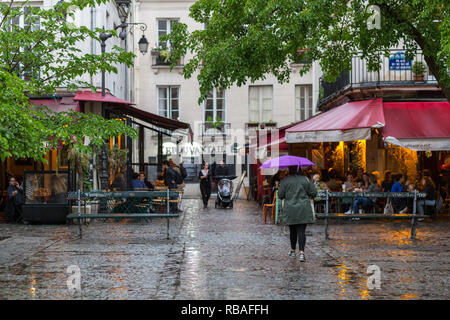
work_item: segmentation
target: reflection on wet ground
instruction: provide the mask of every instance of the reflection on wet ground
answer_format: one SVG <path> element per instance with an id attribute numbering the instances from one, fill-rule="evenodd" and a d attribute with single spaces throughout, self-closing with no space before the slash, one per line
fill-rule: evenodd
<path id="1" fill-rule="evenodd" d="M 331 240 L 324 240 L 323 224 L 309 225 L 306 251 L 307 262 L 303 263 L 287 256 L 289 245 L 287 228 L 262 223 L 260 211 L 253 202 L 238 201 L 232 209 L 201 208 L 201 201 L 194 199 L 184 200 L 183 217 L 171 222 L 171 240 L 165 238 L 165 220 L 154 220 L 150 222 L 94 222 L 84 229 L 84 239 L 77 239 L 75 226 L 33 226 L 0 224 L 0 299 L 304 299 L 450 299 L 449 281 L 450 253 L 449 219 L 420 223 L 416 242 L 409 239 L 409 223 L 367 222 L 363 221 L 333 224 L 330 229 Z M 70 292 L 67 287 L 67 267 L 77 265 L 81 272 L 81 292 Z M 381 271 L 381 288 L 370 290 L 367 282 L 369 275 L 367 267 L 377 265 Z"/>

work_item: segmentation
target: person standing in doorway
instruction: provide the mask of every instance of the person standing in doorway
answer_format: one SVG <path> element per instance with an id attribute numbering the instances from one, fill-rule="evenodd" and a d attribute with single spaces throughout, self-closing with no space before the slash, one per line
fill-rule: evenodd
<path id="1" fill-rule="evenodd" d="M 314 218 L 310 200 L 317 195 L 317 191 L 313 183 L 306 177 L 301 174 L 301 171 L 297 173 L 297 166 L 291 166 L 289 169 L 289 176 L 281 181 L 280 187 L 278 191 L 278 197 L 285 200 L 282 212 L 281 219 L 283 225 L 288 225 L 290 230 L 290 234 L 291 250 L 288 256 L 295 257 L 296 244 L 298 240 L 299 250 L 299 261 L 306 261 L 304 252 L 306 240 L 306 235 L 305 233 L 307 224 L 311 224 L 314 222 Z"/>
<path id="2" fill-rule="evenodd" d="M 204 163 L 202 168 L 199 173 L 200 184 L 200 188 L 203 202 L 205 208 L 207 207 L 208 203 L 211 193 L 211 177 L 208 163 Z"/>

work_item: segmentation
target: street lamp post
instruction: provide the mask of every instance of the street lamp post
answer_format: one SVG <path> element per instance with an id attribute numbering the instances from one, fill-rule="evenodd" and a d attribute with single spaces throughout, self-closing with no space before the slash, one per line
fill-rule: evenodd
<path id="1" fill-rule="evenodd" d="M 108 164 L 107 163 L 106 147 L 106 143 L 103 143 L 101 150 L 100 158 L 101 164 L 101 171 L 100 176 L 101 190 L 107 190 L 109 185 L 109 175 L 107 169 Z M 111 34 L 107 33 L 101 33 L 99 37 L 101 41 L 101 51 L 102 57 L 105 52 L 106 46 L 106 40 L 112 36 Z M 102 97 L 105 97 L 105 72 L 103 69 L 102 74 L 101 87 L 102 93 Z M 102 117 L 106 118 L 106 112 L 105 107 L 102 101 Z"/>
<path id="2" fill-rule="evenodd" d="M 140 25 L 140 29 L 144 33 L 138 43 L 139 49 L 142 54 L 145 54 L 147 52 L 149 44 L 144 34 L 148 26 L 144 23 L 127 23 L 126 20 L 129 12 L 130 0 L 116 0 L 117 5 L 118 7 L 119 17 L 121 21 L 121 24 L 115 27 L 115 31 L 120 28 L 122 29 L 118 37 L 123 40 L 126 38 L 127 34 L 126 28 L 130 25 Z M 101 165 L 100 182 L 102 190 L 107 190 L 109 185 L 109 175 L 107 167 L 108 167 L 106 151 L 106 141 L 102 146 L 100 155 Z M 102 57 L 106 50 L 106 40 L 113 36 L 111 33 L 102 32 L 99 37 L 101 41 L 101 51 Z M 105 97 L 106 93 L 105 90 L 105 72 L 106 71 L 102 70 L 101 89 L 102 97 Z M 102 104 L 102 116 L 106 119 L 106 111 L 103 101 Z"/>

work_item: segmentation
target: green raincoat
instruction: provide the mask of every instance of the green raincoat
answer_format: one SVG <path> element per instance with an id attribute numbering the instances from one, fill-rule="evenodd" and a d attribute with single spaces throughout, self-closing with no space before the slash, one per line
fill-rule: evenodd
<path id="1" fill-rule="evenodd" d="M 317 191 L 314 185 L 307 177 L 299 175 L 294 176 L 289 176 L 282 180 L 278 192 L 279 199 L 285 199 L 281 214 L 281 224 L 285 225 L 302 224 L 309 224 L 314 222 L 314 219 L 310 199 L 315 197 L 317 195 Z"/>

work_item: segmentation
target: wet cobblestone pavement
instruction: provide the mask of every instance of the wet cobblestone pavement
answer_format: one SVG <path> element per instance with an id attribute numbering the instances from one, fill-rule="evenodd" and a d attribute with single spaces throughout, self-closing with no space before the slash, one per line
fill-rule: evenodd
<path id="1" fill-rule="evenodd" d="M 255 202 L 237 201 L 233 210 L 214 209 L 211 201 L 212 208 L 202 209 L 200 200 L 188 199 L 183 201 L 185 211 L 179 219 L 171 221 L 171 240 L 166 240 L 166 220 L 158 219 L 149 222 L 94 222 L 83 228 L 83 239 L 77 239 L 77 226 L 0 225 L 0 299 L 450 299 L 450 219 L 419 223 L 417 241 L 410 241 L 410 223 L 393 222 L 346 222 L 330 225 L 331 240 L 324 240 L 324 226 L 321 222 L 307 228 L 306 263 L 288 257 L 289 243 L 287 229 L 271 224 L 264 225 Z M 66 268 L 71 265 L 78 265 L 81 271 L 81 292 L 71 293 L 68 289 Z M 381 288 L 370 290 L 367 286 L 367 267 L 374 264 L 381 268 Z"/>

